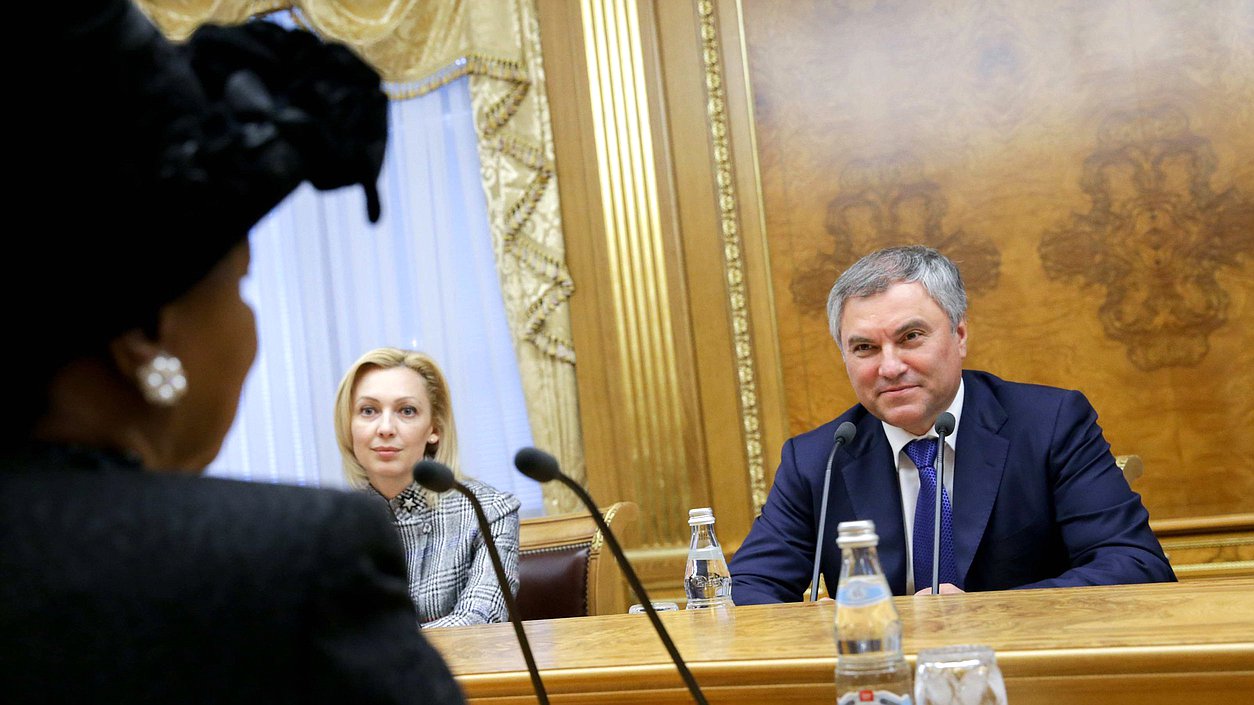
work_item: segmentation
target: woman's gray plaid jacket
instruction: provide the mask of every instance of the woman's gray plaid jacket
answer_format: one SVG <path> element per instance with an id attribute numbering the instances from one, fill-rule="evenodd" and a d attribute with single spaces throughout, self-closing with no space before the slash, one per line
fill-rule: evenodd
<path id="1" fill-rule="evenodd" d="M 508 611 L 469 499 L 452 490 L 439 496 L 438 506 L 431 508 L 418 485 L 412 484 L 388 502 L 404 547 L 409 576 L 409 592 L 422 627 L 444 627 L 509 621 Z M 471 490 L 482 505 L 513 593 L 517 595 L 519 550 L 519 500 L 512 495 L 475 480 L 466 479 L 462 482 Z"/>

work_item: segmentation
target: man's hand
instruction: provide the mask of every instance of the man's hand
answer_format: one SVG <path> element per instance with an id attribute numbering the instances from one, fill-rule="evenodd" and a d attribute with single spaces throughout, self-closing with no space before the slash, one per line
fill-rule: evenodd
<path id="1" fill-rule="evenodd" d="M 939 594 L 958 594 L 966 592 L 950 583 L 943 583 L 939 585 Z M 930 595 L 931 593 L 931 588 L 930 586 L 916 592 L 915 596 Z"/>

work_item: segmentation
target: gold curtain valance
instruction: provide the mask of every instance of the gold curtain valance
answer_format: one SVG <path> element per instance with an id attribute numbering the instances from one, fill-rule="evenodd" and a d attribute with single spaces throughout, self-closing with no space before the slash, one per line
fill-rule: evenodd
<path id="1" fill-rule="evenodd" d="M 255 16 L 290 9 L 295 20 L 322 36 L 349 45 L 381 73 L 394 100 L 425 94 L 457 78 L 468 75 L 481 165 L 481 174 L 506 312 L 519 364 L 535 444 L 555 454 L 570 477 L 586 482 L 568 301 L 575 288 L 567 270 L 555 176 L 553 148 L 534 0 L 136 0 L 138 5 L 168 37 L 181 40 L 205 23 L 236 24 Z M 581 506 L 569 492 L 552 482 L 544 487 L 546 510 L 552 513 L 574 511 Z"/>
<path id="2" fill-rule="evenodd" d="M 394 90 L 412 95 L 425 93 L 457 77 L 470 74 L 509 80 L 525 80 L 527 71 L 523 59 L 525 49 L 520 27 L 520 12 L 514 0 L 280 0 L 136 0 L 138 4 L 170 38 L 183 39 L 203 23 L 236 24 L 252 17 L 280 10 L 291 10 L 295 19 L 320 34 L 351 46 L 377 69 Z"/>

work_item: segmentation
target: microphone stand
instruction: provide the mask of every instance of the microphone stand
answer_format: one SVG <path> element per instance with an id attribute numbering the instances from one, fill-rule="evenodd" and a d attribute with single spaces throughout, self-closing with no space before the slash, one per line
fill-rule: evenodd
<path id="1" fill-rule="evenodd" d="M 820 517 L 814 559 L 814 565 L 811 582 L 810 597 L 811 602 L 817 601 L 818 582 L 820 571 L 820 561 L 822 553 L 831 475 L 835 454 L 844 444 L 854 436 L 857 428 L 850 422 L 846 421 L 839 426 L 835 433 L 834 444 L 827 460 L 820 509 Z"/>
<path id="2" fill-rule="evenodd" d="M 487 549 L 508 610 L 509 616 L 521 648 L 538 701 L 543 705 L 549 705 L 546 691 L 540 677 L 538 669 L 517 609 L 516 603 L 491 533 L 490 526 L 480 503 L 470 490 L 461 483 L 455 481 L 452 488 L 466 496 L 474 510 L 481 534 Z"/>
<path id="3" fill-rule="evenodd" d="M 695 679 L 686 665 L 658 616 L 644 588 L 625 556 L 617 540 L 606 523 L 594 501 L 584 488 L 559 471 L 553 476 L 574 492 L 587 507 L 636 595 L 641 602 L 655 629 L 676 666 L 695 701 L 700 705 L 709 705 Z"/>
<path id="4" fill-rule="evenodd" d="M 937 473 L 937 481 L 934 516 L 932 571 L 931 594 L 935 595 L 939 594 L 939 558 L 943 488 L 945 447 L 944 442 L 946 436 L 951 433 L 954 425 L 954 417 L 948 412 L 944 412 L 938 419 L 935 428 L 938 436 L 937 459 L 936 469 Z"/>

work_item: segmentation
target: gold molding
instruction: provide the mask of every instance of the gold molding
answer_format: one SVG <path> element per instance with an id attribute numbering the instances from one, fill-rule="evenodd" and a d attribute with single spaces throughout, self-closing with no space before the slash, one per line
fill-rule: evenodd
<path id="1" fill-rule="evenodd" d="M 1201 539 L 1162 539 L 1164 548 L 1177 549 L 1200 549 L 1221 548 L 1237 546 L 1254 546 L 1254 536 L 1242 536 L 1240 537 L 1217 537 Z"/>
<path id="2" fill-rule="evenodd" d="M 685 449 L 685 439 L 670 285 L 667 276 L 669 246 L 662 225 L 652 120 L 646 83 L 639 11 L 635 0 L 583 0 L 581 7 L 599 187 L 606 247 L 608 284 L 613 305 L 614 355 L 622 370 L 614 381 L 620 388 L 622 411 L 631 427 L 619 430 L 638 446 L 620 469 L 620 477 L 634 486 L 631 495 L 642 509 L 641 544 L 672 543 L 675 537 L 688 534 L 684 520 L 691 500 Z"/>
<path id="3" fill-rule="evenodd" d="M 713 0 L 700 0 L 697 4 L 700 27 L 708 123 L 717 190 L 717 204 L 719 212 L 732 339 L 750 489 L 755 514 L 760 511 L 766 500 L 767 491 L 762 450 L 762 420 L 758 401 L 757 374 L 754 360 L 745 266 L 729 134 L 729 128 L 722 72 L 722 53 Z"/>
<path id="4" fill-rule="evenodd" d="M 590 550 L 594 555 L 599 553 L 605 540 L 604 534 L 598 527 L 593 536 L 590 545 Z M 603 514 L 603 520 L 608 525 L 612 525 L 615 517 L 619 511 L 624 505 L 620 502 L 609 507 Z"/>
<path id="5" fill-rule="evenodd" d="M 1219 515 L 1155 520 L 1151 518 L 1150 527 L 1160 539 L 1165 537 L 1201 533 L 1217 533 L 1254 530 L 1254 513 Z"/>
<path id="6" fill-rule="evenodd" d="M 1198 573 L 1232 575 L 1242 575 L 1254 573 L 1254 560 L 1247 560 L 1243 561 L 1224 561 L 1209 563 L 1197 563 L 1172 566 L 1174 573 L 1187 575 Z"/>

